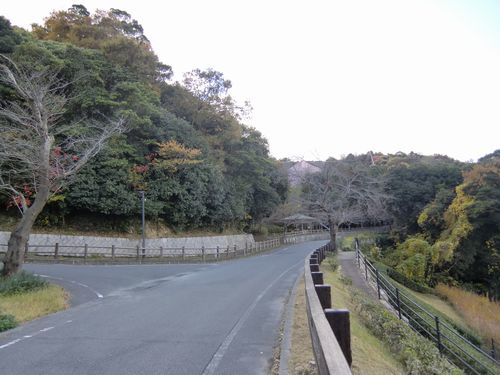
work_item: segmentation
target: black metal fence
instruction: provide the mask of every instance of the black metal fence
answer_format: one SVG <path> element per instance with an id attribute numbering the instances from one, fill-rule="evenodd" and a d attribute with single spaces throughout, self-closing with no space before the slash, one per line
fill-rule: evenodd
<path id="1" fill-rule="evenodd" d="M 374 287 L 380 300 L 386 301 L 401 320 L 403 320 L 414 330 L 435 343 L 441 354 L 445 355 L 455 364 L 467 373 L 476 374 L 500 374 L 499 363 L 496 359 L 493 345 L 491 354 L 479 347 L 461 334 L 448 322 L 444 321 L 423 307 L 410 296 L 400 290 L 373 265 L 363 253 L 356 241 L 356 263 L 365 276 L 366 281 Z"/>

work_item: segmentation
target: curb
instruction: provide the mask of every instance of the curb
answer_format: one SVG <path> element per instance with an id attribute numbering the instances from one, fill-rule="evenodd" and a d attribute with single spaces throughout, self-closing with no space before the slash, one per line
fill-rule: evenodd
<path id="1" fill-rule="evenodd" d="M 298 286 L 300 282 L 303 277 L 303 272 L 301 272 L 297 278 L 291 292 L 291 294 L 286 306 L 285 321 L 283 333 L 283 337 L 281 341 L 279 361 L 279 366 L 278 375 L 288 375 L 288 364 L 290 356 L 291 350 L 292 329 L 294 316 L 294 308 Z"/>

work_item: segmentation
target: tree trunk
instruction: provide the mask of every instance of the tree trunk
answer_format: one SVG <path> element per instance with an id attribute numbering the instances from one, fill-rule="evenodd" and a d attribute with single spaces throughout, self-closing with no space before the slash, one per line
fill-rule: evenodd
<path id="1" fill-rule="evenodd" d="M 330 247 L 333 252 L 335 252 L 337 249 L 336 240 L 338 228 L 338 224 L 336 224 L 329 216 L 328 220 L 330 237 Z"/>
<path id="2" fill-rule="evenodd" d="M 49 191 L 48 187 L 43 187 L 37 192 L 35 202 L 25 211 L 21 220 L 12 232 L 8 244 L 8 249 L 3 261 L 3 265 L 2 276 L 10 276 L 20 271 L 24 260 L 25 246 L 28 240 L 33 224 L 47 202 L 49 195 Z"/>

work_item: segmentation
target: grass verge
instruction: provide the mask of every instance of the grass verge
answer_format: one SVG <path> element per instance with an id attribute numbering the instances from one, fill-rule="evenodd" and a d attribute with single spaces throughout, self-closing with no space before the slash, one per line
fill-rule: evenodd
<path id="1" fill-rule="evenodd" d="M 291 344 L 291 351 L 288 366 L 288 373 L 291 375 L 312 375 L 317 373 L 316 367 L 314 364 L 315 359 L 313 353 L 307 317 L 304 280 L 301 280 L 297 288 L 297 292 L 294 307 Z"/>
<path id="2" fill-rule="evenodd" d="M 0 310 L 3 314 L 12 315 L 18 323 L 22 323 L 28 321 L 68 308 L 68 296 L 64 289 L 55 285 L 50 285 L 45 288 L 27 292 L 9 295 L 4 295 L 0 296 Z"/>
<path id="3" fill-rule="evenodd" d="M 352 287 L 347 286 L 348 282 L 343 276 L 340 269 L 334 272 L 327 261 L 323 265 L 320 270 L 324 272 L 324 282 L 331 285 L 332 303 L 334 308 L 347 308 L 350 312 L 351 336 L 351 347 L 353 359 L 352 368 L 353 374 L 363 374 L 380 375 L 401 374 L 405 373 L 403 366 L 398 361 L 391 353 L 387 345 L 373 334 L 362 322 L 353 302 L 350 297 Z"/>

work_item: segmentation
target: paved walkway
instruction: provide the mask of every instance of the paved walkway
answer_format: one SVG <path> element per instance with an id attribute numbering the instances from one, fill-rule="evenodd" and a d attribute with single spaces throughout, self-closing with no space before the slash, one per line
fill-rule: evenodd
<path id="1" fill-rule="evenodd" d="M 356 254 L 353 250 L 349 252 L 338 252 L 338 261 L 341 266 L 343 274 L 351 279 L 355 287 L 365 292 L 369 296 L 375 300 L 378 300 L 377 295 L 375 290 L 365 281 L 365 277 L 361 270 L 358 267 L 356 261 Z"/>

